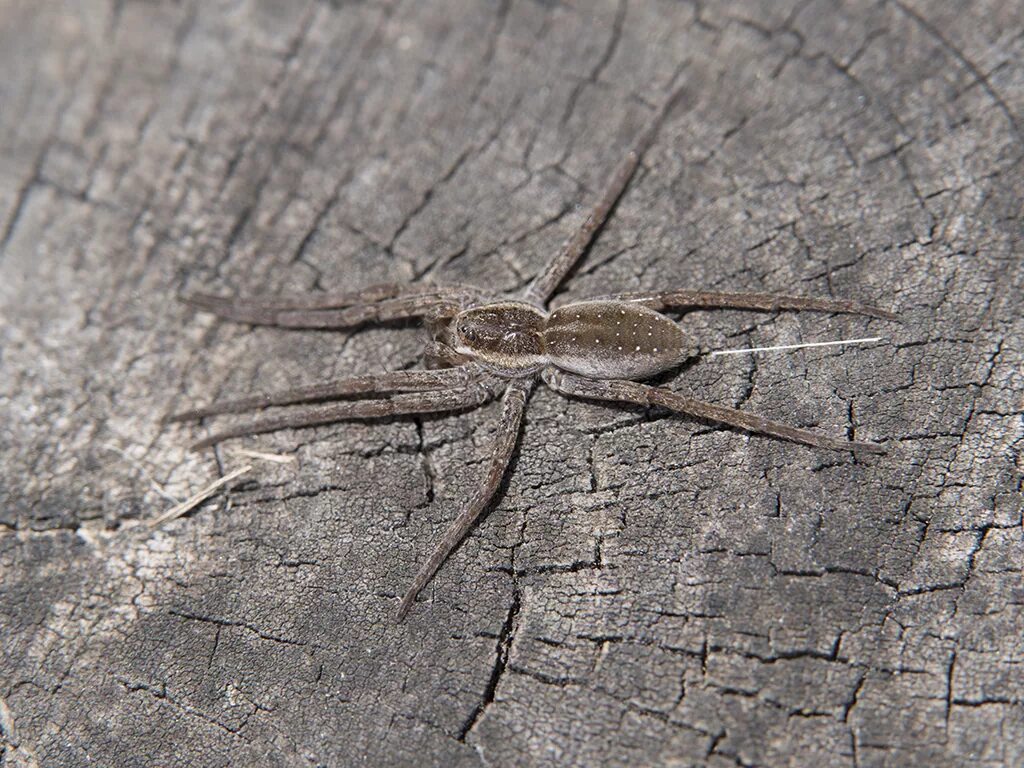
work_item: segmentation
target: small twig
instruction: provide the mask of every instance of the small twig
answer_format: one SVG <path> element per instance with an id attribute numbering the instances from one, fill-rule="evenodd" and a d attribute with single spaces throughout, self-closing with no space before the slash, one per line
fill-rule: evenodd
<path id="1" fill-rule="evenodd" d="M 219 489 L 233 480 L 252 469 L 250 464 L 235 470 L 207 486 L 202 490 L 148 522 L 149 527 L 156 527 L 168 521 L 183 515 L 200 504 L 215 493 Z"/>
<path id="2" fill-rule="evenodd" d="M 784 345 L 739 349 L 714 351 L 710 353 L 710 357 L 724 355 L 766 352 L 766 351 L 789 350 L 805 348 L 833 346 L 856 344 L 863 344 L 881 341 L 883 337 L 871 337 L 865 338 L 823 342 L 814 342 Z"/>
<path id="3" fill-rule="evenodd" d="M 225 451 L 234 456 L 245 457 L 282 464 L 296 463 L 297 459 L 294 455 L 275 454 L 250 450 L 241 448 L 236 448 Z"/>

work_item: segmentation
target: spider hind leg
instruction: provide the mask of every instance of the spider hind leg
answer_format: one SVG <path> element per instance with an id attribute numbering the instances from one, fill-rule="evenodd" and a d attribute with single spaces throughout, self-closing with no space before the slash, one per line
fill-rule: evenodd
<path id="1" fill-rule="evenodd" d="M 602 298 L 639 303 L 654 310 L 716 308 L 760 311 L 801 310 L 864 315 L 884 319 L 895 320 L 899 317 L 894 313 L 869 305 L 849 300 L 821 298 L 757 292 L 727 292 L 678 289 L 680 290 L 623 293 Z"/>
<path id="2" fill-rule="evenodd" d="M 771 420 L 736 409 L 686 397 L 663 388 L 622 380 L 593 380 L 549 368 L 542 373 L 545 383 L 553 389 L 566 395 L 587 399 L 633 403 L 640 405 L 657 405 L 677 413 L 731 426 L 753 433 L 767 435 L 788 441 L 831 450 L 885 454 L 884 447 L 875 443 L 843 440 Z"/>

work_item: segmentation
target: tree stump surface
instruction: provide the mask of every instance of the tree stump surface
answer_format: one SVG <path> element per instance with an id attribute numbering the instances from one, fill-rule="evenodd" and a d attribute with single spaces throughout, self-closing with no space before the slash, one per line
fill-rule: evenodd
<path id="1" fill-rule="evenodd" d="M 0 35 L 0 648 L 0 765 L 1005 766 L 1024 764 L 1024 612 L 1022 528 L 1024 6 L 1016 2 L 594 2 L 124 2 L 35 3 L 2 0 Z M 503 495 L 398 626 L 396 600 L 479 479 L 498 409 L 279 432 L 188 452 L 210 426 L 163 426 L 161 415 L 197 403 L 335 377 L 416 366 L 424 337 L 411 325 L 322 334 L 246 327 L 192 311 L 175 298 L 188 289 L 248 295 L 356 287 L 389 280 L 475 283 L 502 294 L 520 290 L 579 223 L 607 176 L 675 82 L 685 88 L 631 186 L 559 301 L 620 291 L 677 287 L 784 292 L 858 299 L 899 311 L 901 322 L 811 313 L 690 312 L 680 322 L 712 350 L 881 335 L 886 343 L 706 359 L 660 382 L 678 391 L 839 436 L 883 442 L 887 455 L 859 457 L 780 442 L 649 410 L 572 401 L 538 388 Z M 253 468 L 186 516 L 154 529 L 142 523 L 246 463 Z"/>

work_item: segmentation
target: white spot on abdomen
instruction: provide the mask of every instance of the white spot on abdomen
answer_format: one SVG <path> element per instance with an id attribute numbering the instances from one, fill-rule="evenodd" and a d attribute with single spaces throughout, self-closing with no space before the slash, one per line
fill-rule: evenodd
<path id="1" fill-rule="evenodd" d="M 551 315 L 544 329 L 545 346 L 550 362 L 561 369 L 600 379 L 620 378 L 634 380 L 648 378 L 681 362 L 689 346 L 681 329 L 670 319 L 641 305 L 610 301 L 592 301 L 571 305 L 559 316 Z M 652 345 L 646 348 L 637 342 L 645 334 Z M 622 326 L 633 329 L 623 334 Z M 627 354 L 627 343 L 634 347 Z"/>

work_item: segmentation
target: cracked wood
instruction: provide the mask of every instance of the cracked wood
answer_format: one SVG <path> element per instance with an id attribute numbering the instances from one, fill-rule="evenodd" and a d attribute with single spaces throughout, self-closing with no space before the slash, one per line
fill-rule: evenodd
<path id="1" fill-rule="evenodd" d="M 0 644 L 0 765 L 171 764 L 388 765 L 1012 765 L 1024 762 L 1021 470 L 1024 312 L 1021 233 L 1024 18 L 1017 4 L 910 0 L 839 4 L 823 2 L 507 2 L 81 3 L 65 6 L 2 2 L 0 146 Z M 250 331 L 197 319 L 171 299 L 180 290 L 214 285 L 242 293 L 291 293 L 416 280 L 477 284 L 508 293 L 523 289 L 584 215 L 575 203 L 591 198 L 671 81 L 687 90 L 629 192 L 559 301 L 667 285 L 873 298 L 907 319 L 884 346 L 722 360 L 666 380 L 676 392 L 894 446 L 884 461 L 865 462 L 674 419 L 536 393 L 504 499 L 437 580 L 446 598 L 401 628 L 388 621 L 395 594 L 476 480 L 496 412 L 267 435 L 252 447 L 298 461 L 261 463 L 221 495 L 155 535 L 127 530 L 239 465 L 236 456 L 194 457 L 158 421 L 172 406 L 300 385 L 316 378 L 411 368 L 422 345 L 416 330 L 395 326 L 346 335 Z M 864 335 L 863 319 L 692 312 L 685 330 L 709 349 Z"/>

